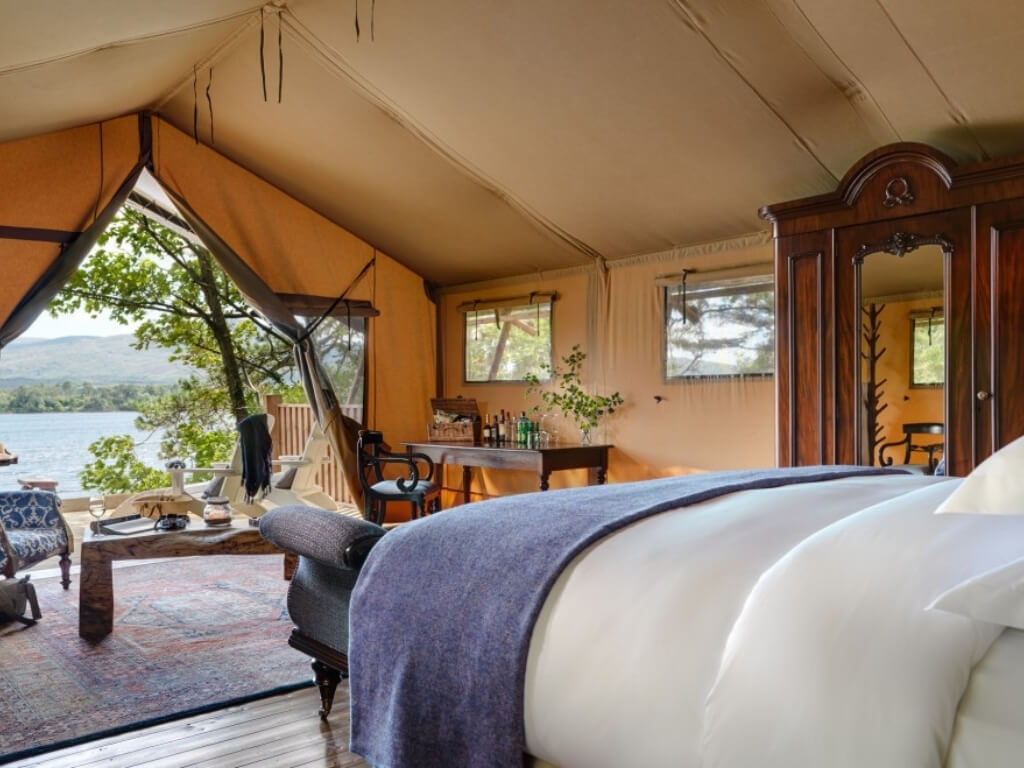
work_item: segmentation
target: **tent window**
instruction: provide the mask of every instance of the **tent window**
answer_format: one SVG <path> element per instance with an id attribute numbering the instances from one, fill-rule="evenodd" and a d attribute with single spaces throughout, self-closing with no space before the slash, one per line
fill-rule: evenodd
<path id="1" fill-rule="evenodd" d="M 681 280 L 678 285 L 664 286 L 665 325 L 664 344 L 665 375 L 668 380 L 702 377 L 766 376 L 774 372 L 774 340 L 775 334 L 773 282 L 771 276 L 756 276 L 691 283 Z"/>
<path id="2" fill-rule="evenodd" d="M 910 386 L 915 388 L 928 387 L 941 387 L 944 382 L 944 364 L 945 350 L 944 319 L 941 306 L 922 312 L 913 312 L 910 317 L 911 329 L 911 359 Z"/>
<path id="3" fill-rule="evenodd" d="M 552 302 L 550 297 L 538 298 L 529 303 L 525 301 L 519 304 L 484 307 L 468 307 L 462 309 L 464 321 L 465 361 L 464 377 L 466 382 L 523 381 L 526 374 L 533 373 L 546 380 L 548 371 L 541 367 L 552 363 L 552 339 L 551 334 Z"/>
<path id="4" fill-rule="evenodd" d="M 356 316 L 349 318 L 342 316 L 329 316 L 317 327 L 311 337 L 321 364 L 345 414 L 359 421 L 363 422 L 364 392 L 366 369 L 366 338 L 367 318 Z M 307 318 L 311 321 L 316 318 Z"/>

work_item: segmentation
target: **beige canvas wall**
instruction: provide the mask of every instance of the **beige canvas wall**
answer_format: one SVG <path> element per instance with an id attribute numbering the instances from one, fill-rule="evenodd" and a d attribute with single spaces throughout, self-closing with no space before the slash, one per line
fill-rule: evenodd
<path id="1" fill-rule="evenodd" d="M 134 115 L 21 140 L 0 144 L 0 226 L 79 232 L 87 228 L 110 201 L 139 159 L 139 119 Z M 6 268 L 0 287 L 0 325 L 7 320 L 16 306 L 58 257 L 61 248 L 56 244 L 13 239 L 0 239 L 0 259 Z"/>
<path id="2" fill-rule="evenodd" d="M 429 400 L 436 388 L 436 309 L 425 292 L 422 278 L 338 225 L 207 146 L 195 143 L 191 138 L 159 118 L 153 120 L 155 177 L 193 210 L 270 289 L 279 294 L 296 294 L 336 298 L 344 293 L 349 298 L 371 300 L 381 314 L 370 321 L 370 348 L 368 361 L 367 424 L 384 432 L 386 439 L 396 443 L 422 431 L 429 414 Z M 356 279 L 371 260 L 375 265 Z"/>
<path id="3" fill-rule="evenodd" d="M 665 382 L 662 363 L 662 291 L 655 279 L 682 269 L 711 270 L 757 262 L 771 265 L 771 244 L 761 243 L 753 247 L 709 248 L 647 257 L 611 265 L 604 280 L 595 269 L 470 287 L 445 294 L 441 306 L 445 396 L 475 397 L 491 413 L 503 408 L 517 413 L 537 401 L 524 399 L 525 385 L 513 383 L 468 384 L 464 380 L 463 315 L 456 309 L 461 302 L 527 294 L 531 291 L 557 291 L 552 322 L 555 358 L 568 354 L 574 344 L 580 343 L 588 354 L 584 374 L 602 395 L 618 390 L 627 402 L 601 429 L 599 437 L 615 446 L 611 453 L 609 481 L 618 482 L 710 470 L 774 465 L 774 385 L 772 379 L 740 380 L 731 379 Z M 537 478 L 529 473 L 473 470 L 472 489 L 476 498 L 512 491 L 537 490 Z M 582 471 L 553 473 L 551 487 L 583 484 L 587 478 Z M 462 471 L 448 470 L 445 485 L 461 489 Z M 561 434 L 575 441 L 576 430 L 563 423 Z M 457 493 L 449 492 L 445 503 L 457 502 Z"/>

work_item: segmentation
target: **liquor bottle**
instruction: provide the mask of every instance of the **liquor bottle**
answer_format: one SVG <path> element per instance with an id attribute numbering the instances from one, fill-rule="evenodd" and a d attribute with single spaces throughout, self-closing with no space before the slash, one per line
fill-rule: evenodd
<path id="1" fill-rule="evenodd" d="M 503 408 L 500 412 L 500 420 L 498 424 L 499 435 L 498 440 L 499 444 L 504 444 L 507 439 L 507 425 Z"/>
<path id="2" fill-rule="evenodd" d="M 524 409 L 521 413 L 518 424 L 518 442 L 520 446 L 526 447 L 528 443 L 529 422 Z"/>
<path id="3" fill-rule="evenodd" d="M 481 438 L 483 443 L 486 444 L 491 442 L 491 427 L 489 414 L 485 414 L 485 415 L 482 427 Z"/>
<path id="4" fill-rule="evenodd" d="M 497 445 L 499 441 L 499 424 L 498 417 L 496 414 L 493 418 L 492 428 L 491 429 L 491 440 L 492 444 Z"/>

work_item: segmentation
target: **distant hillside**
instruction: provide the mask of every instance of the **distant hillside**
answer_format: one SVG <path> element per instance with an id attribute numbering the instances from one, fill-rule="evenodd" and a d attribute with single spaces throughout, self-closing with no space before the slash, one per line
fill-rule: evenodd
<path id="1" fill-rule="evenodd" d="M 48 339 L 25 337 L 16 340 L 0 352 L 0 388 L 9 388 L 26 384 L 70 382 L 74 383 L 111 384 L 171 384 L 188 373 L 180 364 L 167 362 L 168 351 L 162 349 L 136 350 L 131 347 L 134 337 L 131 333 L 113 336 L 73 336 Z"/>

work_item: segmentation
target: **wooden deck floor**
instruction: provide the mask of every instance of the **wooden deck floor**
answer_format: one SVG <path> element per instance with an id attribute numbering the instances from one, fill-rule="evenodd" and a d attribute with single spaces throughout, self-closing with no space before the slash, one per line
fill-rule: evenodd
<path id="1" fill-rule="evenodd" d="M 333 710 L 326 724 L 318 718 L 319 695 L 314 687 L 130 732 L 30 758 L 11 764 L 15 768 L 86 768 L 90 767 L 125 768 L 140 766 L 147 768 L 290 768 L 308 767 L 341 768 L 370 768 L 361 758 L 348 751 L 348 683 L 343 683 L 338 690 Z M 102 721 L 102 713 L 98 712 L 96 718 Z"/>

